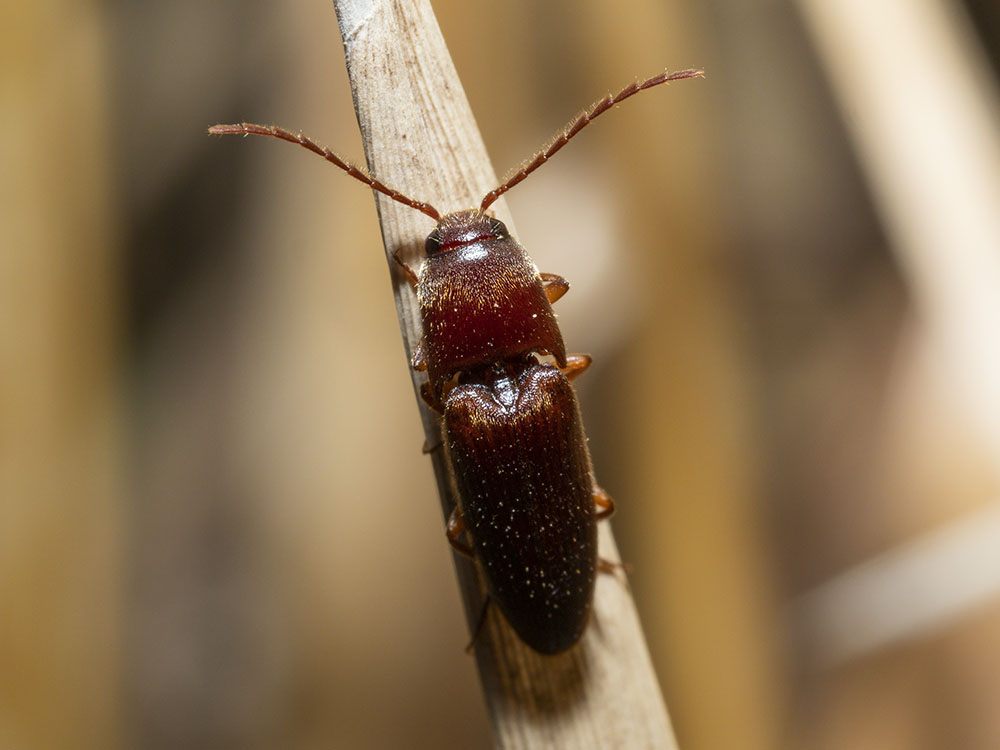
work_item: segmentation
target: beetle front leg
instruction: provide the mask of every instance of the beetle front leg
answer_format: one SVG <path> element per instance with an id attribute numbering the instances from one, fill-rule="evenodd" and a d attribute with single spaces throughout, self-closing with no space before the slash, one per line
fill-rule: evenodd
<path id="1" fill-rule="evenodd" d="M 415 348 L 411 360 L 411 367 L 418 372 L 423 372 L 427 370 L 427 364 L 424 343 L 424 338 L 422 335 Z"/>
<path id="2" fill-rule="evenodd" d="M 429 382 L 421 383 L 420 392 L 421 397 L 430 409 L 439 415 L 443 414 L 444 409 L 440 399 L 436 397 L 433 393 Z"/>
<path id="3" fill-rule="evenodd" d="M 401 259 L 400 255 L 401 247 L 392 253 L 392 259 L 400 266 L 412 288 L 416 288 L 419 278 L 417 273 Z"/>

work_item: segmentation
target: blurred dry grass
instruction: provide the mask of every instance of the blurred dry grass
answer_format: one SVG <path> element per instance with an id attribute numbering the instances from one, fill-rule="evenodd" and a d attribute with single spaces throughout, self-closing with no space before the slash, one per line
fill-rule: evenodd
<path id="1" fill-rule="evenodd" d="M 2 748 L 488 747 L 489 736 L 437 507 L 398 337 L 371 196 L 366 190 L 289 145 L 206 137 L 209 123 L 246 119 L 298 127 L 345 155 L 361 156 L 335 19 L 325 2 L 256 7 L 226 0 L 218 3 L 34 3 L 0 12 L 0 164 L 0 286 L 6 314 L 0 320 L 0 732 Z M 634 0 L 626 13 L 600 4 L 510 2 L 498 9 L 441 0 L 434 6 L 499 171 L 516 165 L 584 105 L 631 78 L 664 68 L 705 67 L 710 77 L 640 96 L 590 130 L 509 198 L 523 241 L 542 269 L 565 274 L 574 289 L 557 307 L 570 348 L 592 352 L 596 364 L 579 383 L 597 472 L 620 505 L 615 526 L 682 748 L 991 748 L 1000 745 L 998 599 L 916 638 L 822 667 L 794 614 L 801 595 L 874 556 L 997 500 L 998 454 L 959 406 L 966 400 L 925 338 L 925 321 L 895 235 L 888 235 L 812 40 L 792 4 Z M 969 4 L 976 25 L 967 49 L 987 41 L 984 75 L 996 85 L 996 15 L 986 4 Z"/>

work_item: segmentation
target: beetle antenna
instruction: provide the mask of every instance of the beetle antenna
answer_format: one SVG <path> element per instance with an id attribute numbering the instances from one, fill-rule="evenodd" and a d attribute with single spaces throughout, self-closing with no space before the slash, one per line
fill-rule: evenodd
<path id="1" fill-rule="evenodd" d="M 481 204 L 481 210 L 485 210 L 502 195 L 519 183 L 548 160 L 595 118 L 615 105 L 641 91 L 655 86 L 673 81 L 704 76 L 704 70 L 690 69 L 673 73 L 663 72 L 642 82 L 634 81 L 614 95 L 608 95 L 596 102 L 569 125 L 554 139 L 501 185 L 487 194 Z"/>
<path id="2" fill-rule="evenodd" d="M 339 157 L 329 149 L 316 143 L 301 133 L 296 134 L 276 126 L 266 126 L 248 123 L 218 124 L 208 128 L 208 133 L 217 135 L 234 134 L 270 136 L 297 144 L 321 156 L 353 177 L 393 200 L 397 202 L 415 209 L 436 220 L 441 218 L 440 214 L 432 205 L 412 199 L 374 178 L 364 170 Z"/>

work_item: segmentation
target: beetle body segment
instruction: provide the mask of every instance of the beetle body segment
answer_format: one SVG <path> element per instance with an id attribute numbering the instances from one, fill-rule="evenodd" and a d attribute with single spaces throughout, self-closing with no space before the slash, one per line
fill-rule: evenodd
<path id="1" fill-rule="evenodd" d="M 480 561 L 489 593 L 515 631 L 530 647 L 546 655 L 565 651 L 578 641 L 588 620 L 593 593 L 597 560 L 596 515 L 594 505 L 595 484 L 576 396 L 566 376 L 552 365 L 539 363 L 531 356 L 478 369 L 463 376 L 446 397 L 443 424 L 444 442 L 474 555 Z"/>
<path id="2" fill-rule="evenodd" d="M 498 361 L 515 359 L 532 352 L 553 355 L 560 367 L 566 365 L 565 346 L 538 270 L 522 246 L 511 237 L 502 223 L 477 209 L 451 213 L 442 218 L 427 240 L 428 255 L 420 269 L 417 292 L 424 332 L 414 364 L 420 369 L 427 368 L 432 394 L 440 400 L 446 382 L 455 374 Z"/>

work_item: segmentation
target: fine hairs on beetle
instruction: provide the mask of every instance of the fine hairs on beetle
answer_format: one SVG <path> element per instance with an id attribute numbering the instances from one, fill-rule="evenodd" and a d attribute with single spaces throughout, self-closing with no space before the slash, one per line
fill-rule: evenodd
<path id="1" fill-rule="evenodd" d="M 487 589 L 487 604 L 494 601 L 519 638 L 541 654 L 560 654 L 579 641 L 589 618 L 597 569 L 607 565 L 598 558 L 596 522 L 614 513 L 614 501 L 596 484 L 572 380 L 591 364 L 589 355 L 568 355 L 551 305 L 568 291 L 570 285 L 558 274 L 540 273 L 524 249 L 488 210 L 491 204 L 543 164 L 596 117 L 640 91 L 668 82 L 703 76 L 699 69 L 657 75 L 600 99 L 507 180 L 484 197 L 480 206 L 443 215 L 430 204 L 405 196 L 306 137 L 277 127 L 246 123 L 211 126 L 209 134 L 267 135 L 304 146 L 388 198 L 426 214 L 438 223 L 425 242 L 425 258 L 417 272 L 393 254 L 418 298 L 423 334 L 411 360 L 413 369 L 428 373 L 420 395 L 441 419 L 443 448 L 459 502 L 447 522 L 447 539 L 458 552 L 479 561 Z"/>

